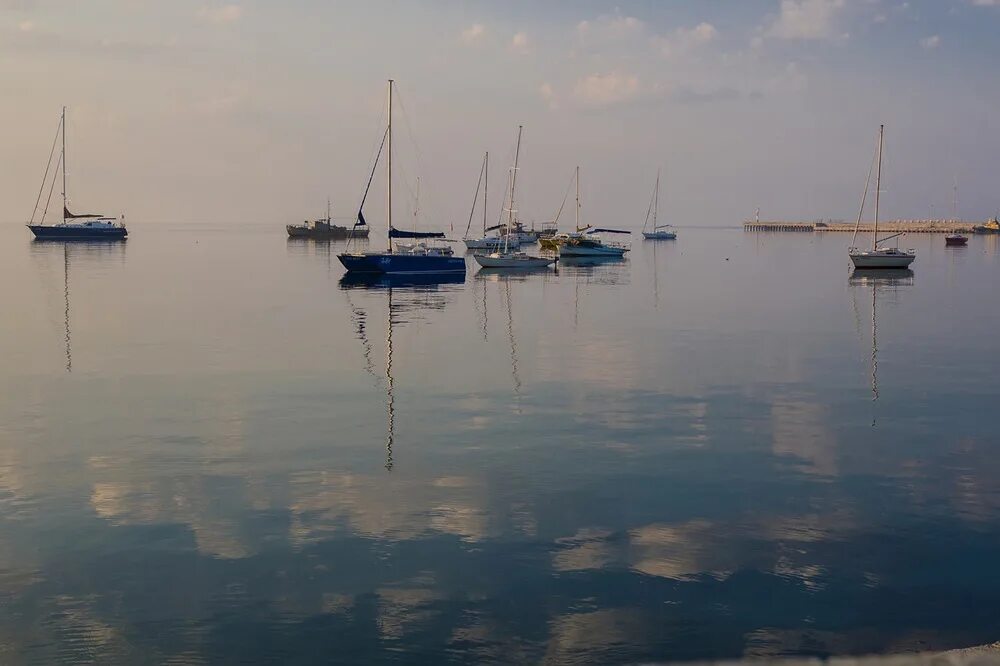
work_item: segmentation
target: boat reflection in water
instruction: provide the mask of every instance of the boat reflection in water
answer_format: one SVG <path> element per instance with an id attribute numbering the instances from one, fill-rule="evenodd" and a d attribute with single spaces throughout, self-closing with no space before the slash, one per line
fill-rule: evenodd
<path id="1" fill-rule="evenodd" d="M 880 398 L 878 380 L 878 338 L 877 314 L 878 290 L 895 292 L 898 287 L 905 286 L 912 286 L 914 282 L 914 272 L 909 269 L 855 269 L 849 278 L 849 284 L 853 286 L 871 287 L 871 346 L 870 365 L 873 411 L 871 427 L 877 427 L 877 415 L 874 411 L 874 406 Z M 855 300 L 855 311 L 857 316 L 857 304 Z"/>
<path id="2" fill-rule="evenodd" d="M 385 393 L 386 435 L 385 439 L 386 455 L 385 467 L 388 472 L 394 468 L 393 449 L 395 441 L 395 378 L 393 374 L 393 338 L 394 326 L 406 323 L 400 316 L 404 312 L 435 310 L 443 309 L 450 300 L 448 292 L 457 289 L 448 285 L 464 284 L 465 274 L 411 274 L 405 275 L 389 274 L 355 273 L 348 272 L 338 281 L 342 290 L 365 290 L 384 291 L 387 298 L 386 329 Z M 367 333 L 367 314 L 364 309 L 351 303 L 357 336 L 361 343 L 366 371 L 372 373 L 371 346 Z"/>

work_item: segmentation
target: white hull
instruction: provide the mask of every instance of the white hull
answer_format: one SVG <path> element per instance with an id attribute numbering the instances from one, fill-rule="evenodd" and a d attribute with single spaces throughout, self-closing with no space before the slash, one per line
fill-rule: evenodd
<path id="1" fill-rule="evenodd" d="M 474 250 L 479 249 L 486 250 L 496 250 L 502 247 L 504 243 L 503 238 L 489 237 L 477 239 L 465 239 L 464 242 L 468 250 Z M 507 240 L 507 246 L 512 249 L 517 249 L 521 243 L 518 239 L 512 237 Z"/>
<path id="2" fill-rule="evenodd" d="M 606 246 L 594 247 L 585 247 L 570 245 L 569 244 L 560 246 L 559 251 L 560 256 L 571 257 L 596 256 L 623 256 L 627 249 L 623 247 Z"/>
<path id="3" fill-rule="evenodd" d="M 671 240 L 676 239 L 677 235 L 673 232 L 659 231 L 661 232 L 643 232 L 644 238 L 648 240 Z"/>
<path id="4" fill-rule="evenodd" d="M 850 256 L 856 269 L 876 269 L 880 268 L 889 269 L 893 269 L 908 268 L 915 259 L 915 255 L 902 253 L 896 254 L 885 254 L 874 252 L 866 252 L 862 253 L 852 253 Z"/>
<path id="5" fill-rule="evenodd" d="M 504 268 L 527 269 L 547 267 L 555 262 L 556 258 L 537 257 L 533 257 L 525 255 L 507 255 L 495 253 L 490 255 L 475 254 L 474 258 L 483 268 Z"/>

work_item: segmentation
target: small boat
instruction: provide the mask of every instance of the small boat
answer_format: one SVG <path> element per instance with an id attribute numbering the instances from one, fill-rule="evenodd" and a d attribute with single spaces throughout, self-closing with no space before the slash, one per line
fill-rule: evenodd
<path id="1" fill-rule="evenodd" d="M 642 234 L 645 240 L 673 240 L 677 237 L 676 232 L 672 231 L 672 225 L 666 224 L 661 225 L 657 224 L 658 200 L 660 177 L 660 173 L 658 170 L 654 193 L 654 197 L 650 207 L 647 211 L 647 215 L 644 224 Z M 649 228 L 650 216 L 650 212 L 652 212 L 652 224 Z M 647 228 L 651 229 L 648 232 Z"/>
<path id="2" fill-rule="evenodd" d="M 327 218 L 316 220 L 312 222 L 306 221 L 297 225 L 290 224 L 285 226 L 289 238 L 302 238 L 320 240 L 342 240 L 354 238 L 368 238 L 369 230 L 366 225 L 355 224 L 353 228 L 332 224 L 332 219 L 330 213 L 330 202 L 327 201 Z"/>
<path id="3" fill-rule="evenodd" d="M 344 252 L 337 256 L 348 272 L 387 274 L 417 274 L 429 273 L 438 274 L 457 273 L 465 274 L 466 264 L 463 257 L 455 257 L 450 247 L 440 247 L 427 244 L 424 239 L 445 237 L 443 233 L 409 231 L 396 229 L 392 223 L 392 114 L 393 80 L 388 80 L 388 102 L 387 125 L 358 214 L 358 226 L 366 226 L 363 214 L 363 207 L 382 153 L 382 148 L 386 148 L 387 205 L 388 249 L 384 252 Z M 394 249 L 393 240 L 399 238 L 418 240 L 413 245 L 402 244 Z"/>
<path id="4" fill-rule="evenodd" d="M 877 163 L 874 220 L 871 250 L 862 250 L 856 247 L 849 248 L 849 255 L 856 269 L 892 269 L 907 268 L 916 258 L 915 251 L 880 245 L 886 241 L 901 236 L 901 232 L 878 240 L 878 229 L 881 167 L 884 130 L 884 125 L 880 125 L 877 153 Z M 871 175 L 870 170 L 864 190 L 855 233 L 856 238 L 861 221 Z"/>
<path id="5" fill-rule="evenodd" d="M 587 257 L 598 256 L 621 257 L 630 249 L 627 245 L 609 242 L 605 242 L 599 234 L 603 233 L 620 234 L 628 234 L 632 232 L 613 229 L 595 228 L 587 226 L 580 227 L 579 167 L 576 167 L 576 224 L 577 232 L 566 234 L 566 238 L 558 247 L 559 257 Z"/>
<path id="6" fill-rule="evenodd" d="M 504 247 L 511 249 L 517 249 L 520 245 L 520 239 L 512 235 L 499 233 L 495 236 L 488 235 L 489 230 L 501 230 L 501 225 L 487 228 L 488 192 L 488 163 L 489 153 L 486 151 L 473 204 L 464 240 L 467 250 L 482 250 L 497 251 Z M 479 188 L 482 187 L 484 195 L 483 200 L 483 235 L 479 238 L 470 238 L 468 234 L 478 201 Z"/>
<path id="7" fill-rule="evenodd" d="M 100 240 L 105 241 L 127 240 L 128 232 L 124 222 L 124 216 L 119 220 L 113 217 L 97 214 L 72 214 L 68 207 L 66 168 L 66 109 L 63 107 L 56 135 L 56 141 L 61 136 L 61 151 L 57 167 L 61 170 L 62 184 L 63 222 L 46 226 L 45 220 L 57 174 L 52 175 L 52 183 L 49 188 L 49 197 L 42 212 L 39 224 L 34 224 L 34 218 L 37 213 L 42 193 L 49 178 L 54 152 L 51 153 L 31 218 L 27 225 L 37 240 L 78 241 Z"/>
<path id="8" fill-rule="evenodd" d="M 981 234 L 995 234 L 1000 233 L 1000 219 L 996 216 L 995 216 L 982 225 L 976 225 L 973 229 L 974 233 Z"/>
<path id="9" fill-rule="evenodd" d="M 531 269 L 546 267 L 556 262 L 556 258 L 532 256 L 522 252 L 512 251 L 506 240 L 519 238 L 516 229 L 514 199 L 519 157 L 519 151 L 523 127 L 519 125 L 515 156 L 515 161 L 510 173 L 509 204 L 507 208 L 507 223 L 502 236 L 505 242 L 502 248 L 488 254 L 478 253 L 473 254 L 475 261 L 485 268 Z"/>
<path id="10" fill-rule="evenodd" d="M 959 234 L 950 234 L 945 237 L 945 242 L 946 246 L 966 246 L 969 240 L 966 236 Z"/>

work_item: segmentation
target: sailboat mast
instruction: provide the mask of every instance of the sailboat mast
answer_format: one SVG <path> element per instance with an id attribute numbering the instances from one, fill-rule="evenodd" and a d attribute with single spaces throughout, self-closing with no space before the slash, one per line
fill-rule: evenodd
<path id="1" fill-rule="evenodd" d="M 485 155 L 484 174 L 485 172 L 484 193 L 483 224 L 483 237 L 485 238 L 487 231 L 486 232 L 487 222 L 487 214 L 488 192 L 488 150 Z"/>
<path id="2" fill-rule="evenodd" d="M 579 185 L 579 166 L 576 166 L 576 175 L 575 182 L 576 180 L 575 223 L 576 230 L 577 232 L 581 231 L 579 222 L 580 216 L 580 208 Z"/>
<path id="3" fill-rule="evenodd" d="M 510 205 L 508 217 L 508 233 L 510 233 L 513 227 L 514 213 L 514 199 L 516 180 L 519 158 L 519 150 L 523 126 L 519 125 L 518 136 L 515 153 L 515 160 L 511 178 Z"/>
<path id="4" fill-rule="evenodd" d="M 387 234 L 388 252 L 392 253 L 392 238 L 391 234 L 392 226 L 392 95 L 393 79 L 388 80 L 388 109 L 387 114 L 388 118 L 387 131 L 387 211 L 388 232 Z"/>
<path id="5" fill-rule="evenodd" d="M 875 204 L 874 224 L 873 233 L 873 250 L 877 250 L 877 240 L 879 213 L 879 205 L 881 188 L 880 183 L 883 143 L 884 125 L 880 125 L 876 179 Z"/>
<path id="6" fill-rule="evenodd" d="M 62 149 L 61 153 L 62 173 L 62 186 L 63 212 L 63 221 L 65 222 L 66 218 L 67 204 L 66 169 L 66 107 L 62 107 L 62 116 L 61 120 L 62 130 Z"/>
<path id="7" fill-rule="evenodd" d="M 660 177 L 660 170 L 658 170 L 656 182 L 654 200 L 653 219 L 654 223 L 653 227 L 654 233 L 657 229 L 657 222 L 658 200 Z"/>

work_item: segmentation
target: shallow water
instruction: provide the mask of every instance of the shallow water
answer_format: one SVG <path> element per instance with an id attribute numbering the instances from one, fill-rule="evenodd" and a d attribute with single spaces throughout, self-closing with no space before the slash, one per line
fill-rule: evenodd
<path id="1" fill-rule="evenodd" d="M 946 248 L 940 235 L 909 237 L 919 255 L 912 275 L 850 278 L 845 234 L 748 234 L 736 229 L 681 229 L 677 242 L 635 243 L 627 260 L 517 276 L 475 271 L 458 284 L 394 286 L 343 283 L 336 244 L 284 240 L 280 226 L 135 225 L 125 245 L 33 243 L 21 225 L 0 225 L 0 387 L 0 662 L 97 661 L 144 663 L 450 661 L 487 660 L 568 663 L 939 649 L 998 640 L 1000 596 L 1000 439 L 997 434 L 1000 250 L 997 237 L 973 237 L 968 248 Z"/>

